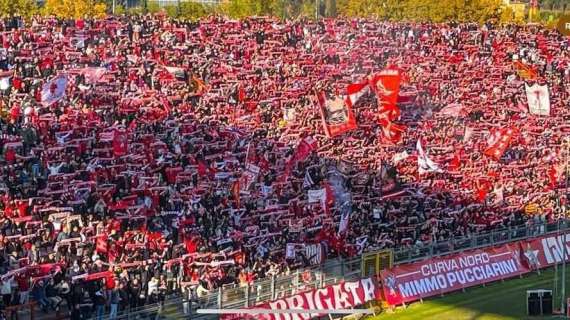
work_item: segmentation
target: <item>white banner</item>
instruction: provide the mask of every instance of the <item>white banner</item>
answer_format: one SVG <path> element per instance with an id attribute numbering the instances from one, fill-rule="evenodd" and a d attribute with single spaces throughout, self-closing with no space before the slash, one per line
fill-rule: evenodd
<path id="1" fill-rule="evenodd" d="M 308 203 L 320 203 L 324 204 L 326 201 L 326 189 L 322 188 L 323 189 L 313 190 L 309 190 L 308 193 Z"/>
<path id="2" fill-rule="evenodd" d="M 525 84 L 525 86 L 529 108 L 529 112 L 532 114 L 544 116 L 550 116 L 550 103 L 548 86 L 542 86 L 535 84 L 531 87 Z"/>

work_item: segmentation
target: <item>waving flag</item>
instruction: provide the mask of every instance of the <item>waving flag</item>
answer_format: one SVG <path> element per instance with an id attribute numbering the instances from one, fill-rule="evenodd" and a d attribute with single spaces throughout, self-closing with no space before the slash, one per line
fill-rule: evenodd
<path id="1" fill-rule="evenodd" d="M 166 71 L 177 79 L 180 80 L 185 80 L 185 72 L 183 68 L 167 66 L 163 66 Z"/>
<path id="2" fill-rule="evenodd" d="M 297 163 L 305 160 L 317 147 L 317 141 L 313 137 L 309 136 L 303 139 L 299 144 L 296 149 L 294 153 L 287 163 L 285 167 L 285 172 L 284 174 L 285 178 L 288 176 L 292 169 Z"/>
<path id="3" fill-rule="evenodd" d="M 321 92 L 318 97 L 324 130 L 327 137 L 334 137 L 357 128 L 356 120 L 351 107 L 350 99 L 345 99 L 341 96 L 327 97 L 326 93 Z"/>
<path id="4" fill-rule="evenodd" d="M 385 69 L 376 75 L 371 78 L 370 83 L 371 86 L 376 93 L 379 101 L 379 105 L 383 105 L 385 104 L 392 105 L 396 105 L 398 101 L 398 97 L 400 90 L 400 86 L 402 77 L 400 71 L 395 68 L 392 67 Z"/>
<path id="5" fill-rule="evenodd" d="M 65 93 L 67 86 L 68 79 L 64 74 L 53 79 L 45 84 L 42 88 L 41 97 L 41 101 L 44 106 L 48 106 L 60 100 L 65 96 Z"/>
<path id="6" fill-rule="evenodd" d="M 542 86 L 535 84 L 531 87 L 525 84 L 527 99 L 529 107 L 529 112 L 536 115 L 549 116 L 550 114 L 550 102 L 548 86 Z"/>
<path id="7" fill-rule="evenodd" d="M 96 241 L 96 252 L 98 253 L 102 253 L 104 254 L 108 252 L 108 244 L 107 239 L 108 241 L 107 235 L 104 234 L 102 235 L 97 236 Z"/>
<path id="8" fill-rule="evenodd" d="M 457 103 L 453 103 L 448 105 L 439 111 L 438 114 L 453 117 L 458 117 L 464 114 L 464 108 L 461 104 Z"/>
<path id="9" fill-rule="evenodd" d="M 362 83 L 349 84 L 346 89 L 347 93 L 346 99 L 346 103 L 352 107 L 353 107 L 364 94 L 366 94 L 369 83 L 367 82 L 360 82 Z"/>
<path id="10" fill-rule="evenodd" d="M 418 168 L 419 174 L 427 173 L 432 172 L 442 172 L 442 171 L 437 164 L 430 159 L 423 149 L 420 139 L 419 141 L 418 139 L 416 147 L 418 154 Z"/>
<path id="11" fill-rule="evenodd" d="M 127 132 L 122 130 L 121 131 L 117 130 L 114 132 L 113 141 L 113 152 L 114 156 L 122 156 L 126 155 L 128 150 L 127 137 Z"/>
<path id="12" fill-rule="evenodd" d="M 400 143 L 402 139 L 402 135 L 406 129 L 406 126 L 398 124 L 392 122 L 386 118 L 378 120 L 382 131 L 382 135 L 384 139 L 390 142 L 395 144 Z"/>
<path id="13" fill-rule="evenodd" d="M 7 90 L 11 85 L 11 79 L 13 72 L 11 71 L 1 72 L 0 70 L 0 90 Z"/>
<path id="14" fill-rule="evenodd" d="M 400 162 L 408 158 L 409 156 L 409 155 L 405 149 L 404 151 L 395 154 L 392 159 L 392 163 L 395 165 L 396 165 Z"/>
<path id="15" fill-rule="evenodd" d="M 502 128 L 504 129 L 496 130 L 492 131 L 489 139 L 488 140 L 488 148 L 484 151 L 485 155 L 490 156 L 498 162 L 510 144 L 511 141 L 516 132 L 514 128 Z"/>
<path id="16" fill-rule="evenodd" d="M 96 83 L 100 80 L 102 76 L 106 73 L 107 69 L 103 68 L 95 67 L 86 67 L 88 68 L 83 68 L 81 72 L 84 76 L 87 83 L 91 84 Z"/>
<path id="17" fill-rule="evenodd" d="M 534 68 L 523 63 L 519 61 L 514 61 L 514 66 L 516 70 L 518 75 L 522 78 L 528 80 L 533 80 L 537 78 L 537 72 L 536 68 Z"/>
<path id="18" fill-rule="evenodd" d="M 247 164 L 246 169 L 242 174 L 239 180 L 239 193 L 248 195 L 250 194 L 249 190 L 252 185 L 252 184 L 256 182 L 261 169 L 259 167 L 252 164 Z"/>

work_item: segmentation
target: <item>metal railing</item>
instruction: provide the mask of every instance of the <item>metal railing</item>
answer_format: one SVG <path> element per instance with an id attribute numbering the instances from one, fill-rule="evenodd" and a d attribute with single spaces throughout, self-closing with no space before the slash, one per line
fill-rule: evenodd
<path id="1" fill-rule="evenodd" d="M 178 317 L 203 320 L 219 318 L 215 315 L 196 314 L 196 309 L 248 308 L 266 302 L 315 288 L 319 288 L 342 281 L 356 280 L 362 277 L 362 256 L 349 259 L 333 259 L 318 267 L 304 270 L 298 270 L 291 274 L 285 275 L 280 275 L 258 280 L 247 286 L 240 286 L 235 284 L 225 285 L 202 297 L 194 296 L 190 298 L 174 297 L 168 299 L 161 305 L 148 306 L 141 310 L 132 310 L 121 315 L 116 319 L 158 319 Z M 471 249 L 503 244 L 570 229 L 570 221 L 561 221 L 556 223 L 546 224 L 526 225 L 514 228 L 508 228 L 500 229 L 467 237 L 455 238 L 427 245 L 413 245 L 409 247 L 394 250 L 394 264 L 402 264 Z M 310 278 L 305 274 L 310 272 Z"/>

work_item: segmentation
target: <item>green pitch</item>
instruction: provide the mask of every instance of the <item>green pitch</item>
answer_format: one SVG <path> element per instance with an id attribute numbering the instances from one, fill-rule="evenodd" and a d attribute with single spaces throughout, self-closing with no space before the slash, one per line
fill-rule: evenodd
<path id="1" fill-rule="evenodd" d="M 555 287 L 555 272 L 552 268 L 541 271 L 541 276 L 534 273 L 525 276 L 521 279 L 517 278 L 500 282 L 489 284 L 485 287 L 475 287 L 466 289 L 465 293 L 450 293 L 443 297 L 432 298 L 422 303 L 418 302 L 410 304 L 406 309 L 400 308 L 396 309 L 394 313 L 384 313 L 378 316 L 366 318 L 369 320 L 487 320 L 552 319 L 562 319 L 562 317 L 527 317 L 526 312 L 526 290 L 539 289 L 555 290 L 554 295 L 553 310 L 560 309 L 560 297 L 561 273 L 558 269 L 558 291 Z M 570 298 L 570 265 L 568 265 L 566 275 L 566 296 Z"/>

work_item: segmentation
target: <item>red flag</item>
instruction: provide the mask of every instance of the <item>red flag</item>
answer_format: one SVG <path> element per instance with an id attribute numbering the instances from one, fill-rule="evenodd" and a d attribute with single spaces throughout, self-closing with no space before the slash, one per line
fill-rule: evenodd
<path id="1" fill-rule="evenodd" d="M 346 97 L 345 101 L 348 106 L 353 107 L 363 95 L 367 92 L 366 88 L 370 85 L 368 81 L 362 81 L 364 82 L 350 84 L 347 86 L 346 93 Z"/>
<path id="2" fill-rule="evenodd" d="M 502 156 L 509 146 L 511 141 L 513 137 L 516 134 L 516 130 L 512 128 L 504 128 L 497 131 L 491 133 L 491 137 L 488 142 L 489 147 L 484 151 L 485 155 L 490 156 L 498 162 Z"/>
<path id="3" fill-rule="evenodd" d="M 246 98 L 246 94 L 244 89 L 243 86 L 240 85 L 238 91 L 238 101 L 240 102 L 244 102 Z"/>
<path id="4" fill-rule="evenodd" d="M 195 242 L 193 238 L 187 238 L 184 240 L 186 251 L 187 249 L 187 253 L 193 253 L 197 251 L 197 245 L 196 240 Z"/>
<path id="5" fill-rule="evenodd" d="M 107 239 L 108 239 L 106 234 L 105 234 L 98 236 L 96 239 L 96 252 L 106 254 L 108 251 L 108 244 Z"/>
<path id="6" fill-rule="evenodd" d="M 123 156 L 127 154 L 128 149 L 127 136 L 127 132 L 122 130 L 117 130 L 114 132 L 113 141 L 113 153 L 115 157 Z"/>
<path id="7" fill-rule="evenodd" d="M 476 183 L 475 188 L 476 196 L 476 200 L 479 202 L 484 202 L 486 198 L 492 187 L 492 185 L 490 181 L 486 179 L 479 179 Z"/>
<path id="8" fill-rule="evenodd" d="M 240 184 L 239 180 L 237 180 L 233 182 L 232 189 L 232 194 L 233 198 L 236 203 L 237 207 L 240 207 Z"/>
<path id="9" fill-rule="evenodd" d="M 208 167 L 206 165 L 203 161 L 199 161 L 198 164 L 197 169 L 198 173 L 200 176 L 204 176 L 207 175 L 208 171 Z"/>
<path id="10" fill-rule="evenodd" d="M 378 74 L 372 77 L 370 84 L 373 89 L 376 93 L 379 100 L 379 105 L 387 104 L 391 105 L 395 105 L 397 104 L 401 81 L 402 77 L 400 71 L 393 67 L 385 69 Z"/>
<path id="11" fill-rule="evenodd" d="M 406 126 L 393 123 L 388 118 L 383 118 L 378 120 L 382 130 L 382 135 L 384 139 L 392 143 L 396 144 L 401 142 L 403 133 L 406 129 Z"/>
<path id="12" fill-rule="evenodd" d="M 454 154 L 453 159 L 449 162 L 448 166 L 448 170 L 451 171 L 456 171 L 461 168 L 460 153 L 459 151 Z"/>
<path id="13" fill-rule="evenodd" d="M 292 169 L 296 164 L 298 162 L 304 161 L 317 147 L 317 141 L 313 137 L 309 136 L 303 139 L 296 148 L 295 152 L 291 158 L 286 164 L 284 176 L 287 177 Z"/>
<path id="14" fill-rule="evenodd" d="M 556 187 L 558 183 L 558 177 L 557 179 L 558 173 L 555 165 L 551 165 L 547 172 L 549 179 L 549 186 L 552 190 L 556 189 Z"/>

